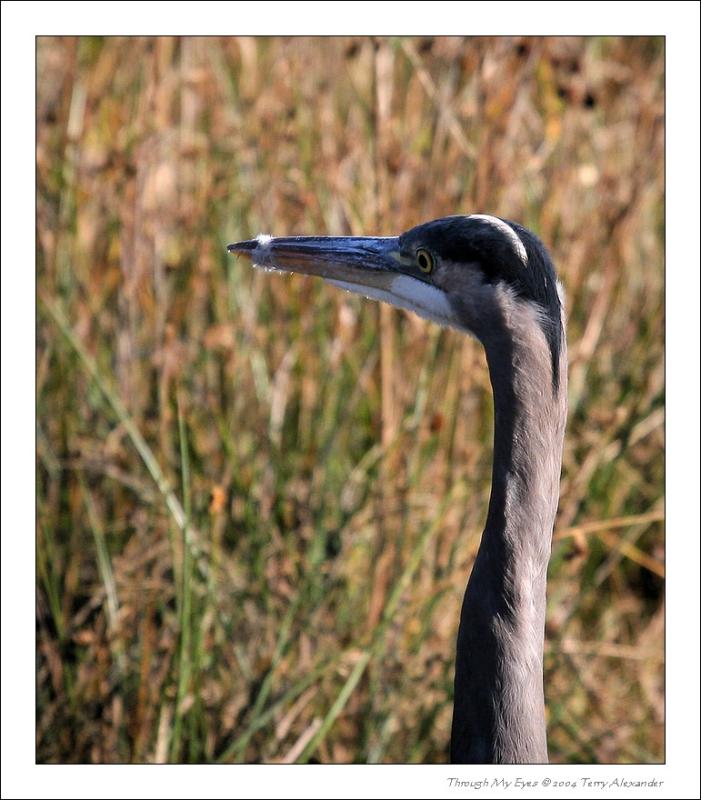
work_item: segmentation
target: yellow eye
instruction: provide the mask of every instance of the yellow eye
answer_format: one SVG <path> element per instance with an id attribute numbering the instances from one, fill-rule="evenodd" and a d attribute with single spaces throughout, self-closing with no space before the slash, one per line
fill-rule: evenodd
<path id="1" fill-rule="evenodd" d="M 422 248 L 417 250 L 416 254 L 416 258 L 419 269 L 426 274 L 430 274 L 434 267 L 434 260 L 432 254 L 427 250 Z"/>

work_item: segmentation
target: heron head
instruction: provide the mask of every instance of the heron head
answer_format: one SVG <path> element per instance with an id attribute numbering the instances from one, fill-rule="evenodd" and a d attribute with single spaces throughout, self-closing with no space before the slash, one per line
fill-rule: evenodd
<path id="1" fill-rule="evenodd" d="M 398 236 L 384 237 L 263 237 L 228 245 L 228 251 L 248 256 L 255 265 L 266 269 L 315 275 L 338 287 L 415 312 L 432 321 L 471 333 L 486 345 L 505 330 L 504 317 L 515 303 L 532 308 L 551 349 L 554 365 L 558 364 L 561 335 L 561 304 L 555 272 L 546 250 L 534 234 L 517 224 L 497 217 L 477 214 L 444 217 L 415 227 Z"/>

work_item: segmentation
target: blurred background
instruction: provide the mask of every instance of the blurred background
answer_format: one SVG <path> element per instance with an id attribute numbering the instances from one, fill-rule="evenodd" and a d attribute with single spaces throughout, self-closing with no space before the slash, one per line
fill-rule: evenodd
<path id="1" fill-rule="evenodd" d="M 484 356 L 477 342 L 402 312 L 357 299 L 306 277 L 268 276 L 225 254 L 226 242 L 266 234 L 394 234 L 426 220 L 454 213 L 490 212 L 531 226 L 551 250 L 569 301 L 570 417 L 549 581 L 545 682 L 551 761 L 563 763 L 660 763 L 664 758 L 664 40 L 660 38 L 38 38 L 37 43 L 37 644 L 36 745 L 38 762 L 446 762 L 450 732 L 454 651 L 460 603 L 485 520 L 491 474 L 492 399 Z"/>

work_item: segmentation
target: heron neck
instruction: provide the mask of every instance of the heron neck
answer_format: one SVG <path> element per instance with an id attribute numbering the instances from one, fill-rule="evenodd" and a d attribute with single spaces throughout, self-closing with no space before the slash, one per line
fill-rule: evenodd
<path id="1" fill-rule="evenodd" d="M 459 631 L 456 665 L 455 702 L 451 755 L 454 761 L 513 763 L 542 763 L 547 761 L 543 689 L 543 650 L 546 604 L 546 576 L 557 504 L 566 408 L 566 369 L 562 369 L 558 390 L 554 392 L 547 344 L 509 333 L 485 345 L 494 394 L 495 422 L 492 486 L 487 521 L 464 600 Z"/>
<path id="2" fill-rule="evenodd" d="M 501 347 L 498 356 L 488 350 L 488 361 L 494 396 L 494 445 L 491 492 L 487 520 L 479 550 L 488 560 L 499 588 L 514 605 L 529 604 L 531 584 L 545 585 L 545 575 L 551 551 L 551 538 L 559 497 L 559 487 L 566 412 L 566 369 L 564 353 L 557 390 L 553 386 L 550 363 L 519 340 Z"/>

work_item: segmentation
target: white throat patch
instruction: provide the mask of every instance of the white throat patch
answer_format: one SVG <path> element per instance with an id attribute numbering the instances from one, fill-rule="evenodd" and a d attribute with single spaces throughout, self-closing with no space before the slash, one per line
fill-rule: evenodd
<path id="1" fill-rule="evenodd" d="M 445 294 L 437 288 L 405 275 L 399 275 L 391 281 L 388 289 L 383 289 L 360 285 L 340 280 L 326 279 L 328 283 L 350 292 L 412 311 L 424 318 L 444 326 L 454 326 L 458 324 L 454 316 L 453 310 Z"/>

